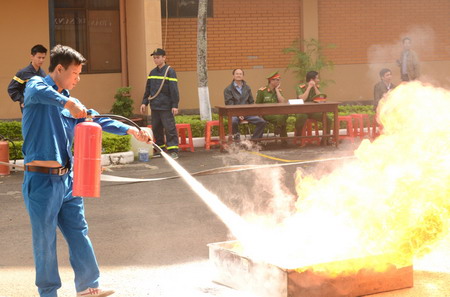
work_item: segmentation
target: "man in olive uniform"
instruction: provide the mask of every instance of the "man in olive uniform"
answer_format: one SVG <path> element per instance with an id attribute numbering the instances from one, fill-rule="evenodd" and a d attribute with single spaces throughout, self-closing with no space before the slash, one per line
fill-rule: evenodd
<path id="1" fill-rule="evenodd" d="M 297 97 L 298 99 L 302 99 L 305 103 L 307 102 L 312 103 L 315 97 L 321 94 L 319 87 L 319 73 L 315 71 L 309 71 L 306 75 L 306 83 L 298 85 L 296 89 Z M 322 121 L 323 114 L 319 112 L 320 113 L 296 114 L 296 122 L 295 124 L 297 136 L 301 135 L 303 127 L 307 119 L 314 119 L 318 121 Z M 331 119 L 327 115 L 327 134 L 330 134 L 331 123 Z"/>
<path id="2" fill-rule="evenodd" d="M 268 81 L 268 85 L 259 89 L 256 96 L 256 103 L 285 103 L 286 101 L 282 94 L 280 86 L 280 74 L 276 71 L 267 77 Z M 275 126 L 275 135 L 279 135 L 282 137 L 287 137 L 286 122 L 289 115 L 266 115 L 262 117 L 267 121 L 271 123 Z M 287 143 L 284 140 L 283 143 Z"/>

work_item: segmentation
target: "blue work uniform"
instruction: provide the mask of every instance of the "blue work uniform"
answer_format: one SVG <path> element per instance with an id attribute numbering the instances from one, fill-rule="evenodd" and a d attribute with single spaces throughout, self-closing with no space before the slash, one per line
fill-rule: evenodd
<path id="1" fill-rule="evenodd" d="M 72 148 L 75 126 L 85 119 L 74 119 L 64 106 L 70 97 L 69 91 L 65 90 L 61 93 L 57 92 L 57 86 L 49 75 L 44 78 L 36 76 L 28 81 L 25 91 L 22 131 L 24 140 L 22 149 L 25 164 L 36 160 L 55 161 L 70 169 L 62 175 L 38 172 L 25 171 L 24 175 L 23 190 L 24 201 L 29 214 L 32 229 L 33 249 L 36 271 L 36 283 L 41 297 L 57 297 L 57 289 L 61 287 L 61 281 L 59 276 L 56 249 L 56 231 L 57 225 L 67 241 L 70 254 L 70 260 L 75 276 L 75 284 L 77 292 L 83 291 L 89 287 L 94 288 L 98 287 L 99 269 L 92 245 L 88 235 L 88 226 L 85 219 L 83 198 L 72 196 Z M 100 124 L 105 131 L 121 135 L 125 135 L 130 127 L 120 122 L 105 118 L 93 120 Z"/>

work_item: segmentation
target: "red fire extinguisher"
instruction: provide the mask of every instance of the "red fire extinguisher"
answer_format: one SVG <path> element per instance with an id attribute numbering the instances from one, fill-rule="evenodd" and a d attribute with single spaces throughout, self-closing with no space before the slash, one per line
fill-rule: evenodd
<path id="1" fill-rule="evenodd" d="M 0 161 L 2 162 L 9 163 L 9 146 L 7 141 L 0 140 Z M 0 175 L 9 175 L 10 173 L 10 167 L 5 165 L 0 165 Z"/>
<path id="2" fill-rule="evenodd" d="M 92 197 L 100 197 L 101 158 L 102 138 L 102 129 L 100 125 L 94 122 L 89 115 L 85 122 L 77 124 L 75 128 L 74 151 L 74 167 L 73 190 L 73 196 Z"/>

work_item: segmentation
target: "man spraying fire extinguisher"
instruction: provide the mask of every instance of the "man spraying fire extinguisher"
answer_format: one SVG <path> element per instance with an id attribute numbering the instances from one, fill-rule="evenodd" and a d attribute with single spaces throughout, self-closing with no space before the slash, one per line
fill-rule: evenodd
<path id="1" fill-rule="evenodd" d="M 57 297 L 57 290 L 61 287 L 56 254 L 56 231 L 57 225 L 67 241 L 70 252 L 71 264 L 74 271 L 77 296 L 92 297 L 110 296 L 115 291 L 99 288 L 99 269 L 91 242 L 87 234 L 88 226 L 85 220 L 83 198 L 72 195 L 72 146 L 75 126 L 86 119 L 87 110 L 77 99 L 70 96 L 69 91 L 79 83 L 82 66 L 86 61 L 82 55 L 68 46 L 57 45 L 51 50 L 50 57 L 49 75 L 44 78 L 36 76 L 30 79 L 26 86 L 22 124 L 24 161 L 25 167 L 23 190 L 24 200 L 31 222 L 36 275 L 36 284 L 41 297 Z M 101 126 L 104 131 L 121 135 L 130 134 L 140 141 L 149 142 L 150 136 L 147 132 L 108 118 L 93 119 Z"/>

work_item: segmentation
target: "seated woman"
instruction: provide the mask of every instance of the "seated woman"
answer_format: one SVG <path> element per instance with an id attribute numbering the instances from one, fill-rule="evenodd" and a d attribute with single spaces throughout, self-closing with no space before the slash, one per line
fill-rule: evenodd
<path id="1" fill-rule="evenodd" d="M 268 85 L 259 89 L 256 96 L 256 103 L 283 103 L 287 101 L 283 96 L 281 92 L 280 83 L 280 74 L 276 71 L 267 77 L 268 81 Z M 262 117 L 267 121 L 271 123 L 275 126 L 275 135 L 279 135 L 282 137 L 287 137 L 286 122 L 289 115 L 266 115 Z M 281 142 L 286 144 L 286 141 Z"/>
<path id="2" fill-rule="evenodd" d="M 313 102 L 317 95 L 321 94 L 319 87 L 319 73 L 315 71 L 309 71 L 306 75 L 306 83 L 298 85 L 296 89 L 297 97 L 305 102 Z M 322 113 L 310 113 L 306 114 L 295 114 L 296 120 L 295 126 L 296 128 L 296 136 L 300 136 L 304 125 L 307 119 L 314 119 L 321 122 L 322 120 Z M 327 121 L 326 134 L 330 134 L 331 125 L 331 119 L 327 115 Z M 326 138 L 322 138 L 322 142 L 324 142 Z"/>

